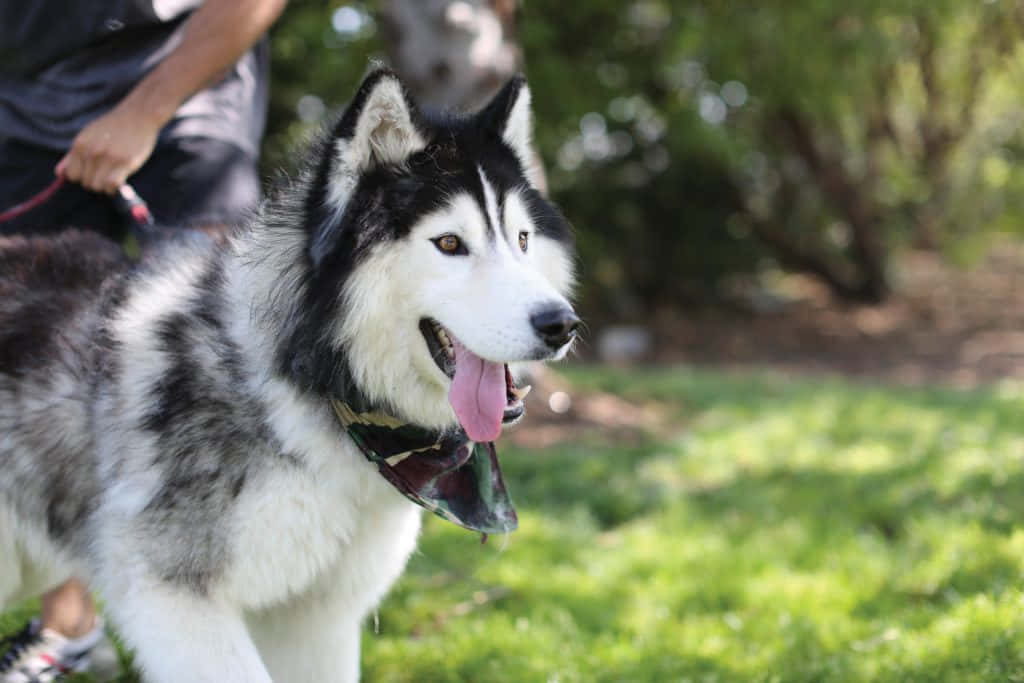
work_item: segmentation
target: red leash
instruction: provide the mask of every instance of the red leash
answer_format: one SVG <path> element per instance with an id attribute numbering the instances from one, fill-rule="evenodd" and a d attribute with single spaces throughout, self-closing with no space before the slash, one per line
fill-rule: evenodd
<path id="1" fill-rule="evenodd" d="M 151 235 L 154 220 L 148 206 L 129 184 L 124 183 L 112 198 L 115 207 L 121 215 L 129 219 L 139 238 L 146 241 Z M 50 199 L 62 186 L 65 182 L 64 175 L 58 175 L 52 183 L 43 190 L 27 200 L 15 206 L 0 213 L 0 224 L 12 220 L 36 208 Z"/>
<path id="2" fill-rule="evenodd" d="M 37 207 L 50 199 L 65 182 L 64 176 L 57 176 L 53 182 L 42 191 L 25 201 L 16 205 L 15 206 L 0 213 L 0 223 L 9 221 Z"/>

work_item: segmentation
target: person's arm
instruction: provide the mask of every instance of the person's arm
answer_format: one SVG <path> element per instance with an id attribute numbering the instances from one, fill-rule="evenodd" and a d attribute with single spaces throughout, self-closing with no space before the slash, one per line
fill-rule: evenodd
<path id="1" fill-rule="evenodd" d="M 57 173 L 94 191 L 112 194 L 143 164 L 152 152 L 159 132 L 189 96 L 220 78 L 267 30 L 283 10 L 286 0 L 207 0 L 186 21 L 182 43 L 130 91 L 116 107 L 87 125 L 75 138 L 69 151 L 56 167 Z"/>

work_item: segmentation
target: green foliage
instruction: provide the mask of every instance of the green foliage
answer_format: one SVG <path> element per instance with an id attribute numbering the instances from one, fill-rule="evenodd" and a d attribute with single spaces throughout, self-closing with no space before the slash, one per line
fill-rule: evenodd
<path id="1" fill-rule="evenodd" d="M 613 391 L 629 399 L 661 401 L 680 429 L 677 434 L 616 446 L 597 435 L 539 451 L 502 450 L 506 478 L 519 507 L 522 528 L 507 538 L 493 537 L 481 547 L 476 536 L 426 514 L 423 538 L 406 574 L 363 633 L 364 679 L 375 681 L 647 681 L 684 680 L 753 681 L 1004 681 L 1024 678 L 1024 593 L 1021 586 L 1024 551 L 1024 439 L 1019 428 L 1024 395 L 1020 386 L 970 393 L 870 388 L 837 380 L 796 380 L 777 375 L 698 372 L 683 368 L 630 372 L 576 368 L 568 375 L 576 388 Z M 0 616 L 0 629 L 12 630 L 18 621 Z"/>
<path id="2" fill-rule="evenodd" d="M 263 168 L 271 176 L 280 170 L 294 172 L 296 156 L 300 154 L 304 140 L 346 103 L 373 60 L 382 59 L 376 38 L 376 27 L 367 7 L 359 2 L 346 5 L 359 11 L 363 21 L 360 30 L 352 33 L 339 33 L 332 25 L 333 14 L 343 4 L 335 2 L 326 3 L 315 0 L 292 0 L 271 32 L 271 85 L 267 129 L 263 150 Z"/>
<path id="3" fill-rule="evenodd" d="M 597 289 L 603 306 L 629 289 L 645 303 L 686 300 L 680 287 L 719 284 L 722 276 L 771 263 L 765 257 L 820 276 L 844 296 L 873 299 L 886 295 L 886 253 L 909 242 L 954 248 L 967 236 L 1019 223 L 1019 174 L 1010 160 L 1020 146 L 1020 113 L 1021 15 L 1004 3 L 904 2 L 666 2 L 659 0 L 578 5 L 531 0 L 524 8 L 524 46 L 538 101 L 541 145 L 553 167 L 553 186 L 584 235 L 585 288 Z M 586 112 L 604 115 L 609 134 L 633 138 L 630 153 L 605 155 L 595 134 L 588 154 L 578 152 L 586 138 Z"/>

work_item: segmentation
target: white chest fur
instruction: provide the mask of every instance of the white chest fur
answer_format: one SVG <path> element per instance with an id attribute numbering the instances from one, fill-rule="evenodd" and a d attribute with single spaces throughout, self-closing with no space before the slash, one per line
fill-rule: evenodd
<path id="1" fill-rule="evenodd" d="M 401 496 L 347 438 L 338 438 L 338 431 L 323 424 L 325 412 L 303 410 L 302 401 L 290 403 L 291 408 L 270 416 L 270 422 L 286 449 L 308 456 L 301 465 L 283 463 L 260 473 L 246 487 L 231 513 L 231 565 L 218 591 L 229 601 L 248 609 L 260 609 L 289 600 L 328 580 L 331 590 L 349 594 L 343 601 L 362 612 L 372 607 L 401 572 L 414 547 L 420 524 L 420 509 Z"/>
<path id="2" fill-rule="evenodd" d="M 251 610 L 266 607 L 304 593 L 327 576 L 332 576 L 337 589 L 351 593 L 353 602 L 362 603 L 373 595 L 379 598 L 401 571 L 414 546 L 420 525 L 420 510 L 389 486 L 369 463 L 350 463 L 358 466 L 287 471 L 284 467 L 270 471 L 241 496 L 232 512 L 231 563 L 220 590 L 228 601 Z"/>

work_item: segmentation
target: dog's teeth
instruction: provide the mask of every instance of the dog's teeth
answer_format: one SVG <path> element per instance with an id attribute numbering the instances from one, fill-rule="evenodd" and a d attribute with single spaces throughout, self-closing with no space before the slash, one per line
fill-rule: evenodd
<path id="1" fill-rule="evenodd" d="M 438 330 L 438 338 L 441 343 L 442 349 L 446 357 L 450 360 L 454 360 L 454 349 L 451 341 L 448 335 L 442 330 Z"/>
<path id="2" fill-rule="evenodd" d="M 522 387 L 515 387 L 510 389 L 510 393 L 518 400 L 523 400 L 529 394 L 532 389 L 532 385 L 526 385 Z"/>
<path id="3" fill-rule="evenodd" d="M 438 339 L 441 344 L 442 349 L 446 356 L 450 360 L 454 360 L 454 348 L 451 339 L 444 329 L 440 325 L 436 325 L 435 331 Z"/>

